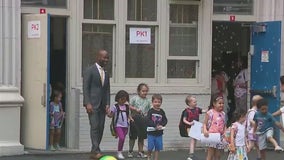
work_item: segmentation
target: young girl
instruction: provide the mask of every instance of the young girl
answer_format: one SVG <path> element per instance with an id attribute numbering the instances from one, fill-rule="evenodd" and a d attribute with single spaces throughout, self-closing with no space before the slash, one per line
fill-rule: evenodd
<path id="1" fill-rule="evenodd" d="M 193 124 L 193 120 L 199 121 L 199 114 L 203 114 L 201 113 L 206 112 L 201 109 L 202 108 L 197 107 L 197 101 L 195 97 L 189 95 L 189 96 L 186 97 L 185 102 L 187 106 L 185 110 L 186 110 L 183 115 L 183 123 L 187 125 L 188 129 L 190 129 Z M 192 160 L 194 157 L 194 149 L 196 141 L 195 139 L 191 138 L 190 140 L 190 144 L 189 157 L 188 156 L 187 160 Z"/>
<path id="2" fill-rule="evenodd" d="M 50 108 L 50 131 L 49 135 L 50 145 L 49 149 L 53 151 L 55 150 L 59 150 L 60 149 L 59 145 L 61 134 L 61 128 L 63 121 L 64 117 L 64 113 L 61 102 L 62 97 L 62 93 L 60 91 L 56 90 L 54 90 L 51 97 Z"/>
<path id="3" fill-rule="evenodd" d="M 137 90 L 138 95 L 131 98 L 130 102 L 131 116 L 132 118 L 133 116 L 134 121 L 130 123 L 130 131 L 129 138 L 130 136 L 129 143 L 129 150 L 128 157 L 133 157 L 133 149 L 135 144 L 135 140 L 136 140 L 138 136 L 138 152 L 137 157 L 141 158 L 145 158 L 148 156 L 143 152 L 144 141 L 147 137 L 147 133 L 146 129 L 147 127 L 145 117 L 146 117 L 148 112 L 151 107 L 151 102 L 147 97 L 147 96 L 149 89 L 148 85 L 144 83 L 142 83 L 138 85 Z"/>
<path id="4" fill-rule="evenodd" d="M 223 110 L 224 104 L 224 102 L 223 97 L 217 95 L 212 98 L 213 108 L 209 110 L 206 114 L 204 121 L 203 128 L 203 133 L 205 137 L 209 137 L 209 133 L 220 133 L 221 137 L 222 137 L 225 132 L 225 114 Z M 220 143 L 216 144 L 207 144 L 208 148 L 207 159 L 205 160 L 220 160 L 221 156 L 221 149 L 222 151 L 225 147 L 225 144 L 222 139 L 222 141 Z"/>
<path id="5" fill-rule="evenodd" d="M 246 117 L 246 111 L 242 109 L 237 109 L 239 110 L 235 111 L 235 115 L 234 117 L 236 121 L 236 122 L 233 123 L 230 132 L 230 141 L 229 148 L 230 152 L 228 157 L 227 160 L 246 160 L 248 159 L 247 155 L 246 140 L 246 135 L 245 137 L 246 129 L 245 125 Z"/>
<path id="6" fill-rule="evenodd" d="M 125 159 L 122 153 L 123 147 L 128 130 L 128 122 L 129 118 L 131 121 L 131 117 L 129 117 L 129 106 L 130 105 L 126 104 L 129 100 L 129 95 L 126 91 L 122 90 L 121 90 L 116 94 L 115 98 L 116 104 L 109 109 L 111 110 L 110 117 L 113 117 L 114 115 L 114 121 L 115 131 L 119 139 L 118 144 L 118 151 L 117 155 L 118 159 Z"/>

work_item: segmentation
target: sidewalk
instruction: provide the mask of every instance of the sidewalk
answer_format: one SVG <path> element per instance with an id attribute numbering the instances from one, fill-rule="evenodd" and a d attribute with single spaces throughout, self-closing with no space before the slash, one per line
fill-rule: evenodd
<path id="1" fill-rule="evenodd" d="M 37 151 L 38 152 L 32 151 L 28 151 L 27 154 L 20 156 L 0 157 L 0 160 L 89 160 L 89 153 L 76 152 L 72 151 L 55 152 Z M 179 150 L 177 151 L 165 151 L 160 153 L 160 160 L 186 160 L 188 151 L 183 150 Z M 267 154 L 267 159 L 279 160 L 283 160 L 284 155 L 284 151 L 283 153 L 279 153 L 272 151 L 268 151 Z M 203 149 L 199 149 L 201 150 L 197 150 L 195 154 L 198 159 L 195 160 L 205 160 L 206 154 L 205 150 Z M 249 154 L 249 160 L 255 160 L 256 158 L 255 152 L 253 152 Z M 130 158 L 126 160 L 144 160 L 141 158 Z M 224 153 L 223 157 L 222 155 L 222 160 L 226 160 L 227 156 L 226 157 L 227 153 Z M 117 153 L 113 152 L 109 152 L 105 154 L 111 155 L 115 155 Z M 123 154 L 126 155 L 126 153 Z"/>

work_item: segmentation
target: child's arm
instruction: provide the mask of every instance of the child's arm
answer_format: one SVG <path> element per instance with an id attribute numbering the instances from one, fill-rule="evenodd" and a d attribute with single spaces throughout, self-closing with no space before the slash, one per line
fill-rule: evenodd
<path id="1" fill-rule="evenodd" d="M 280 116 L 282 114 L 282 110 L 284 110 L 284 107 L 281 108 L 277 111 L 272 114 L 274 116 Z"/>
<path id="2" fill-rule="evenodd" d="M 230 152 L 235 153 L 236 149 L 235 144 L 235 132 L 236 132 L 234 128 L 232 127 L 230 131 L 230 141 L 229 148 Z"/>
<path id="3" fill-rule="evenodd" d="M 209 135 L 207 128 L 207 124 L 209 119 L 209 115 L 207 114 L 206 113 L 203 125 L 203 133 L 205 137 L 208 137 Z"/>
<path id="4" fill-rule="evenodd" d="M 275 124 L 279 129 L 281 129 L 282 132 L 284 132 L 284 130 L 283 126 L 280 122 L 276 121 Z"/>
<path id="5" fill-rule="evenodd" d="M 185 117 L 183 117 L 183 122 L 188 125 L 190 125 L 190 126 L 194 124 L 195 123 L 187 121 L 187 118 Z"/>
<path id="6" fill-rule="evenodd" d="M 134 111 L 140 113 L 141 111 L 141 110 L 131 105 L 129 105 L 129 109 L 132 111 Z"/>

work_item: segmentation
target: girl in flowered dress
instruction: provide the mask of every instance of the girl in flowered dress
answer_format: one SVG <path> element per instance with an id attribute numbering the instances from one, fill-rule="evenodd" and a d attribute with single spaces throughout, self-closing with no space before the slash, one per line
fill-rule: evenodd
<path id="1" fill-rule="evenodd" d="M 225 127 L 225 112 L 223 111 L 224 107 L 224 100 L 222 96 L 215 95 L 212 99 L 213 104 L 213 108 L 208 111 L 205 117 L 203 127 L 203 133 L 205 137 L 209 137 L 209 133 L 220 133 L 221 139 L 221 141 L 217 143 L 207 144 L 208 148 L 207 156 L 206 160 L 220 160 L 221 158 L 221 150 L 223 150 L 224 149 L 226 144 L 222 138 L 226 128 Z"/>
<path id="2" fill-rule="evenodd" d="M 230 152 L 228 157 L 227 160 L 248 160 L 247 154 L 246 139 L 245 133 L 246 127 L 245 128 L 246 115 L 246 111 L 242 109 L 237 109 L 239 110 L 235 111 L 235 116 L 236 122 L 233 123 L 230 132 L 230 141 L 229 148 Z"/>

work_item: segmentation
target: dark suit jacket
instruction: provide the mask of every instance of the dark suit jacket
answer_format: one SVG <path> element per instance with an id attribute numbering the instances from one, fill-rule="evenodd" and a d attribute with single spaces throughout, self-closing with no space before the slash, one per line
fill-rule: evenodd
<path id="1" fill-rule="evenodd" d="M 105 74 L 105 76 L 104 85 L 101 84 L 101 80 L 99 71 L 96 65 L 96 63 L 88 68 L 87 69 L 85 73 L 83 79 L 83 97 L 84 95 L 83 103 L 85 107 L 88 104 L 92 104 L 94 110 L 100 109 L 100 107 L 102 107 L 101 109 L 105 109 L 105 106 L 110 104 L 110 87 L 109 76 L 106 71 Z"/>

